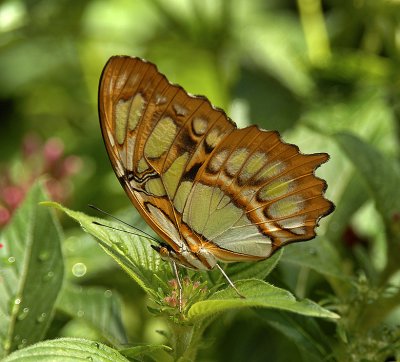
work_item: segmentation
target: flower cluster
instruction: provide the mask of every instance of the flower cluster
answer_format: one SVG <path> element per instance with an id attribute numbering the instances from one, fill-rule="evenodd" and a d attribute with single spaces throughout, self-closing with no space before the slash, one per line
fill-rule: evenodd
<path id="1" fill-rule="evenodd" d="M 45 182 L 47 190 L 51 199 L 61 202 L 65 201 L 70 195 L 72 187 L 70 177 L 79 172 L 82 163 L 80 158 L 76 156 L 64 156 L 64 143 L 59 138 L 51 138 L 43 143 L 36 135 L 30 134 L 24 138 L 22 145 L 21 155 L 17 160 L 13 160 L 8 164 L 0 166 L 0 228 L 7 224 L 16 208 L 18 207 L 24 198 L 26 193 L 37 178 L 43 175 L 47 175 Z"/>
<path id="2" fill-rule="evenodd" d="M 207 290 L 206 283 L 201 283 L 198 281 L 192 281 L 187 275 L 181 280 L 182 286 L 182 304 L 181 306 L 182 310 L 186 310 L 195 302 L 204 299 L 207 294 Z M 175 312 L 179 312 L 179 287 L 177 279 L 173 279 L 168 281 L 169 286 L 171 290 L 169 294 L 163 298 L 165 305 L 174 309 L 175 309 Z"/>

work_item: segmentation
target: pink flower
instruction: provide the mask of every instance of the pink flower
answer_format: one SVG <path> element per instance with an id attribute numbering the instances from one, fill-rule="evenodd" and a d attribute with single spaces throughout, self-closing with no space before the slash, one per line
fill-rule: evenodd
<path id="1" fill-rule="evenodd" d="M 18 163 L 20 169 L 13 167 L 16 165 L 8 165 L 0 170 L 0 228 L 8 223 L 13 213 L 23 200 L 27 191 L 37 178 L 45 174 L 47 175 L 46 184 L 47 189 L 51 198 L 56 201 L 63 202 L 69 197 L 72 188 L 71 177 L 79 172 L 82 166 L 82 162 L 80 158 L 76 156 L 64 156 L 64 144 L 59 138 L 51 138 L 43 145 L 38 136 L 34 134 L 29 134 L 24 138 L 21 149 L 22 159 L 22 166 Z"/>

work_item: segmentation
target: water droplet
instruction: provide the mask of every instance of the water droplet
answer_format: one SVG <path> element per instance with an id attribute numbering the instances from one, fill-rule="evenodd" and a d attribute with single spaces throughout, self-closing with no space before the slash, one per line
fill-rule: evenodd
<path id="1" fill-rule="evenodd" d="M 10 299 L 9 310 L 10 314 L 14 315 L 15 314 L 19 311 L 20 306 L 21 302 L 21 300 L 20 298 Z"/>
<path id="2" fill-rule="evenodd" d="M 86 359 L 90 361 L 93 361 L 93 358 L 91 356 L 87 356 Z"/>
<path id="3" fill-rule="evenodd" d="M 27 339 L 22 339 L 20 344 L 18 344 L 17 349 L 22 349 L 26 347 L 27 343 Z"/>
<path id="4" fill-rule="evenodd" d="M 10 263 L 11 264 L 15 262 L 15 257 L 11 256 L 7 259 L 8 263 Z"/>
<path id="5" fill-rule="evenodd" d="M 24 308 L 23 308 L 22 312 L 18 314 L 17 319 L 17 320 L 21 321 L 25 319 L 29 313 L 29 309 L 30 308 L 26 307 Z"/>
<path id="6" fill-rule="evenodd" d="M 55 275 L 53 271 L 50 271 L 46 273 L 42 278 L 43 281 L 47 282 L 51 280 L 54 276 Z"/>
<path id="7" fill-rule="evenodd" d="M 50 252 L 47 250 L 40 252 L 38 256 L 38 260 L 41 262 L 43 262 L 47 261 L 50 257 Z"/>
<path id="8" fill-rule="evenodd" d="M 40 323 L 44 322 L 47 316 L 47 314 L 45 313 L 41 313 L 36 319 L 37 322 Z"/>
<path id="9" fill-rule="evenodd" d="M 75 277 L 81 277 L 85 275 L 87 271 L 87 268 L 85 264 L 80 262 L 75 264 L 74 264 L 72 268 L 72 272 Z"/>
<path id="10" fill-rule="evenodd" d="M 112 295 L 112 291 L 111 290 L 107 290 L 104 292 L 104 296 L 107 298 L 110 298 Z"/>
<path id="11" fill-rule="evenodd" d="M 122 242 L 118 241 L 113 244 L 120 250 L 118 251 L 122 252 L 123 254 L 127 254 L 128 253 L 128 249 L 126 245 Z"/>
<path id="12" fill-rule="evenodd" d="M 83 310 L 79 310 L 77 313 L 78 318 L 79 317 L 83 317 L 85 313 Z"/>
<path id="13" fill-rule="evenodd" d="M 98 349 L 100 348 L 100 344 L 96 342 L 95 341 L 92 345 Z"/>

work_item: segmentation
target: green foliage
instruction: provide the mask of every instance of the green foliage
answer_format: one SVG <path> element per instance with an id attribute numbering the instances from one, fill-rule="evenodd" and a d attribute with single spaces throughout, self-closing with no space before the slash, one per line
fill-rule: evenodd
<path id="1" fill-rule="evenodd" d="M 14 216 L 13 222 L 4 229 L 1 238 L 1 242 L 4 246 L 0 251 L 0 257 L 2 261 L 0 291 L 0 318 L 2 322 L 0 328 L 0 356 L 4 356 L 15 350 L 40 341 L 44 336 L 51 321 L 55 303 L 63 280 L 63 262 L 60 243 L 62 238 L 58 223 L 51 211 L 37 206 L 38 202 L 46 198 L 40 183 L 33 186 L 24 203 Z"/>
<path id="2" fill-rule="evenodd" d="M 165 315 L 172 321 L 169 336 L 170 344 L 176 344 L 174 351 L 176 358 L 193 358 L 196 354 L 197 347 L 200 343 L 201 333 L 217 314 L 227 310 L 254 307 L 275 308 L 309 316 L 331 318 L 338 318 L 339 316 L 306 299 L 299 301 L 289 292 L 256 279 L 236 280 L 237 287 L 246 298 L 241 299 L 231 287 L 216 291 L 216 286 L 209 280 L 201 285 L 189 280 L 184 280 L 183 303 L 183 310 L 179 312 L 177 303 L 171 304 L 171 297 L 166 297 L 174 290 L 172 276 L 166 263 L 162 261 L 158 253 L 153 250 L 149 241 L 136 235 L 130 235 L 131 229 L 102 220 L 88 216 L 82 213 L 69 210 L 56 203 L 45 202 L 41 205 L 52 206 L 63 211 L 71 217 L 78 221 L 83 229 L 97 238 L 100 245 L 149 295 L 155 305 L 152 309 L 153 313 Z M 85 309 L 94 304 L 98 296 L 91 299 L 87 295 L 80 298 L 86 304 L 81 307 L 75 306 L 86 315 Z M 275 257 L 260 263 L 266 271 L 271 271 L 279 259 Z M 98 307 L 100 314 L 109 320 L 118 321 L 119 317 L 110 315 L 107 308 Z M 69 293 L 62 298 L 62 306 L 67 301 L 72 300 L 75 305 L 79 304 L 78 298 L 73 295 L 68 298 Z M 250 272 L 248 265 L 245 271 L 236 268 L 235 279 Z M 88 315 L 89 322 L 99 324 L 94 318 Z M 254 274 L 257 275 L 258 264 L 253 264 Z M 64 309 L 70 310 L 70 301 Z"/>
<path id="3" fill-rule="evenodd" d="M 7 362 L 16 361 L 59 361 L 64 362 L 71 361 L 86 360 L 100 362 L 125 362 L 130 361 L 113 349 L 104 344 L 83 339 L 71 338 L 61 338 L 42 342 L 18 351 L 10 355 L 3 360 Z"/>
<path id="4" fill-rule="evenodd" d="M 0 3 L 0 104 L 2 109 L 0 168 L 0 229 L 4 223 L 0 239 L 0 358 L 7 360 L 56 360 L 68 359 L 164 361 L 183 360 L 216 361 L 291 361 L 390 361 L 400 359 L 400 285 L 399 270 L 400 220 L 399 169 L 400 141 L 399 46 L 398 42 L 400 7 L 397 1 L 330 1 L 310 0 L 287 1 L 119 0 L 112 1 L 90 0 L 84 2 L 7 0 Z M 269 259 L 258 263 L 234 263 L 224 269 L 247 298 L 239 299 L 217 269 L 208 273 L 181 270 L 185 304 L 183 314 L 176 309 L 177 289 L 170 266 L 155 254 L 148 239 L 93 224 L 98 222 L 135 233 L 121 224 L 102 220 L 63 208 L 58 214 L 63 227 L 63 234 L 52 209 L 37 203 L 48 199 L 39 184 L 31 184 L 45 170 L 50 176 L 43 182 L 50 195 L 75 210 L 83 210 L 92 202 L 144 231 L 151 232 L 129 203 L 111 169 L 103 145 L 97 119 L 97 86 L 101 70 L 109 56 L 117 54 L 140 56 L 156 63 L 161 72 L 193 94 L 206 94 L 215 105 L 222 107 L 241 127 L 253 122 L 264 128 L 279 130 L 285 141 L 297 144 L 303 152 L 328 152 L 332 158 L 316 172 L 328 182 L 327 197 L 336 203 L 336 212 L 321 221 L 315 240 L 290 245 Z M 32 151 L 32 143 L 22 141 L 33 132 L 43 139 L 42 146 Z M 83 168 L 71 171 L 69 155 L 77 155 Z M 54 162 L 54 144 L 64 143 L 64 154 Z M 88 233 L 83 233 L 71 219 L 78 220 Z"/>

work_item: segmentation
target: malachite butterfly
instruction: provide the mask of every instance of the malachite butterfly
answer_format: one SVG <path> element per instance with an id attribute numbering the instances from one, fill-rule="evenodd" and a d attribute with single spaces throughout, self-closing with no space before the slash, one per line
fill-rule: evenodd
<path id="1" fill-rule="evenodd" d="M 217 266 L 222 271 L 217 262 L 256 261 L 266 259 L 281 247 L 293 242 L 315 238 L 315 229 L 320 219 L 333 211 L 335 205 L 323 196 L 327 186 L 325 181 L 315 176 L 315 170 L 330 158 L 327 153 L 301 154 L 297 146 L 283 142 L 277 131 L 265 131 L 253 125 L 239 130 L 223 110 L 214 107 L 206 97 L 189 95 L 182 87 L 170 83 L 154 64 L 141 59 L 125 56 L 114 56 L 107 62 L 101 77 L 99 91 L 99 108 L 101 129 L 108 154 L 115 172 L 126 193 L 144 219 L 164 241 L 154 247 L 163 257 L 171 260 L 176 274 L 176 264 L 198 270 L 210 270 Z"/>

